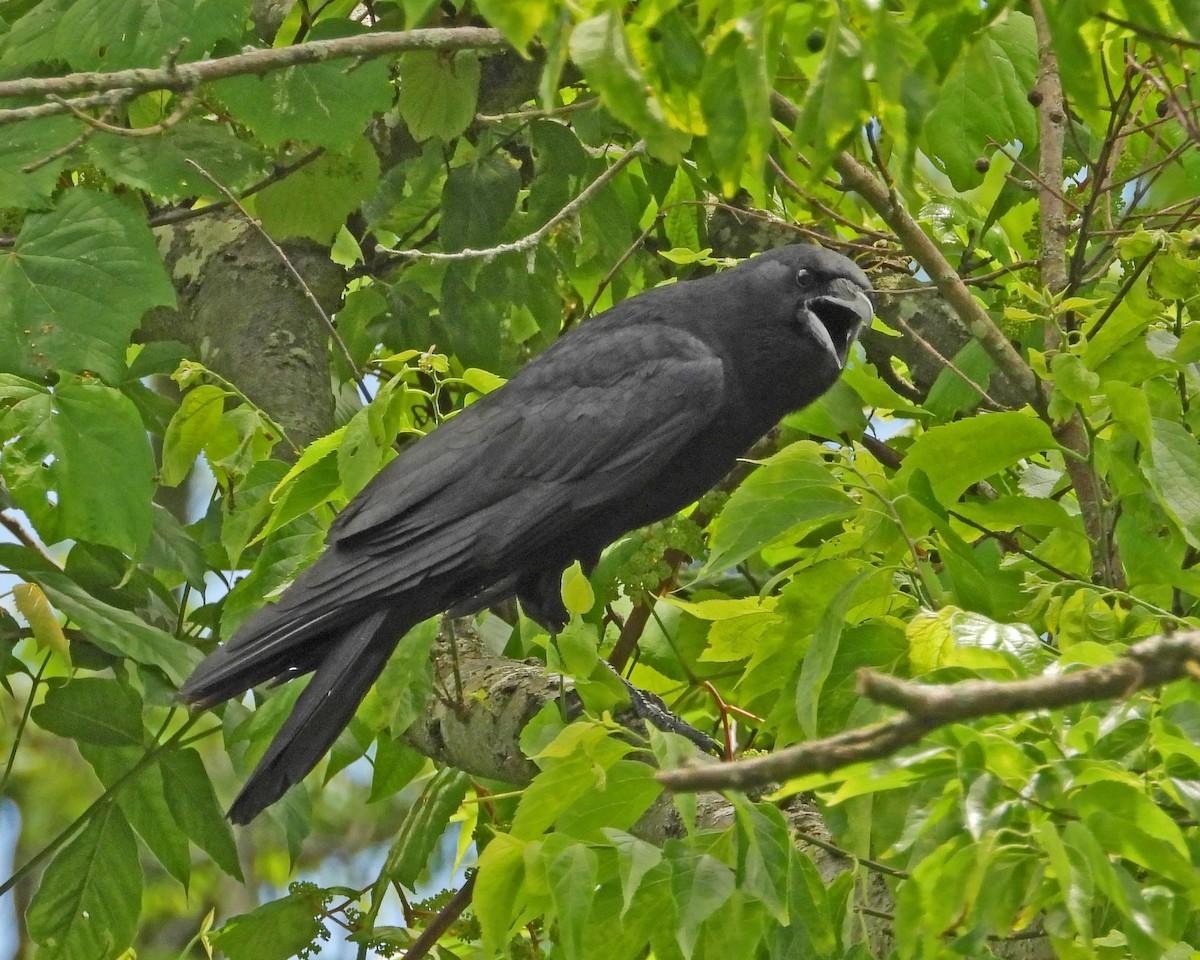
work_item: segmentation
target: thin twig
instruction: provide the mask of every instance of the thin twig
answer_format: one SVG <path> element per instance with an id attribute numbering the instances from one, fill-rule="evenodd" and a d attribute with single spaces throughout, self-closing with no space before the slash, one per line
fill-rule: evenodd
<path id="1" fill-rule="evenodd" d="M 1156 245 L 1141 259 L 1135 267 L 1124 279 L 1122 283 L 1100 316 L 1087 332 L 1086 339 L 1090 341 L 1097 334 L 1130 292 L 1133 286 L 1149 266 L 1160 251 L 1160 245 Z"/>
<path id="2" fill-rule="evenodd" d="M 15 518 L 6 513 L 0 513 L 0 525 L 6 529 L 24 546 L 34 552 L 42 559 L 54 567 L 61 569 L 61 565 L 51 557 L 44 546 Z"/>
<path id="3" fill-rule="evenodd" d="M 498 122 L 510 120 L 528 120 L 566 115 L 596 106 L 599 102 L 598 96 L 582 100 L 578 100 L 566 105 L 545 109 L 537 109 L 517 111 L 491 115 L 477 114 L 475 120 L 482 122 Z"/>
<path id="4" fill-rule="evenodd" d="M 1192 41 L 1180 36 L 1173 36 L 1133 22 L 1112 15 L 1106 12 L 1097 12 L 1092 15 L 1097 19 L 1129 30 L 1141 36 L 1187 49 L 1200 50 L 1200 42 Z"/>
<path id="5" fill-rule="evenodd" d="M 427 956 L 440 937 L 471 903 L 476 874 L 472 874 L 443 906 L 404 954 L 404 960 L 419 960 Z"/>
<path id="6" fill-rule="evenodd" d="M 0 777 L 0 796 L 4 796 L 4 790 L 12 771 L 21 741 L 37 696 L 38 687 L 53 654 L 53 650 L 48 650 L 37 671 L 33 676 L 28 696 L 19 721 L 13 733 L 13 740 L 3 773 Z"/>
<path id="7" fill-rule="evenodd" d="M 997 411 L 1001 411 L 1006 409 L 1003 405 L 990 396 L 984 388 L 976 382 L 916 331 L 897 313 L 893 318 L 902 331 L 922 347 L 937 363 L 957 376 L 973 390 L 984 402 L 990 408 Z"/>
<path id="8" fill-rule="evenodd" d="M 146 751 L 142 758 L 108 786 L 103 793 L 53 839 L 28 860 L 0 885 L 0 898 L 9 891 L 24 877 L 72 839 L 104 804 L 113 802 L 118 791 L 135 779 L 169 748 L 176 746 L 182 747 L 220 729 L 219 725 L 200 732 L 185 740 L 183 735 L 201 718 L 198 714 L 188 718 L 170 738 Z"/>
<path id="9" fill-rule="evenodd" d="M 454 252 L 423 251 L 418 249 L 392 249 L 380 246 L 378 250 L 391 256 L 447 262 L 484 258 L 489 260 L 503 254 L 529 251 L 538 245 L 555 227 L 575 214 L 624 168 L 645 151 L 645 141 L 638 141 L 580 193 L 538 229 L 515 241 L 484 249 L 465 248 Z"/>
<path id="10" fill-rule="evenodd" d="M 167 226 L 203 217 L 225 209 L 233 205 L 228 199 L 222 199 L 204 206 L 169 209 L 151 216 L 148 221 L 151 227 Z M 326 151 L 322 146 L 310 151 L 291 163 L 278 166 L 272 172 L 244 190 L 238 198 L 244 200 L 271 185 L 284 179 L 288 176 L 319 158 Z"/>

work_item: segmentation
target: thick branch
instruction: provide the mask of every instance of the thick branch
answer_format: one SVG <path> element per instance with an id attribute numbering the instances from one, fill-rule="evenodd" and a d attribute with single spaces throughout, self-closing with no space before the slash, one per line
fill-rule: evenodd
<path id="1" fill-rule="evenodd" d="M 1134 645 L 1117 661 L 1102 666 L 1015 682 L 971 681 L 943 686 L 932 686 L 900 680 L 865 670 L 859 672 L 859 691 L 877 702 L 899 708 L 905 712 L 882 723 L 782 749 L 771 755 L 718 764 L 682 768 L 658 773 L 658 780 L 672 791 L 747 789 L 810 773 L 828 772 L 859 762 L 884 758 L 913 743 L 940 726 L 992 715 L 1063 707 L 1079 703 L 1127 697 L 1134 692 L 1183 678 L 1200 676 L 1200 630 L 1154 637 Z"/>
<path id="2" fill-rule="evenodd" d="M 1033 100 L 1038 106 L 1040 147 L 1039 160 L 1040 269 L 1042 285 L 1052 295 L 1057 296 L 1067 289 L 1069 281 L 1066 248 L 1068 227 L 1061 190 L 1064 179 L 1063 154 L 1065 133 L 1069 122 L 1057 59 L 1053 46 L 1051 30 L 1041 0 L 1031 0 L 1031 9 L 1038 41 L 1039 70 Z M 1066 458 L 1066 467 L 1076 494 L 1089 543 L 1093 580 L 1110 585 L 1121 585 L 1124 579 L 1108 527 L 1105 507 L 1107 495 L 1104 484 L 1090 461 L 1090 441 L 1080 413 L 1077 409 L 1064 424 L 1051 424 L 1058 442 L 1078 456 Z M 1060 331 L 1055 319 L 1046 319 L 1044 338 L 1047 350 L 1055 350 L 1059 347 Z M 1081 236 L 1076 243 L 1085 244 Z"/>
<path id="3" fill-rule="evenodd" d="M 194 88 L 200 84 L 243 74 L 262 74 L 285 67 L 350 58 L 367 59 L 417 50 L 452 51 L 470 49 L 493 49 L 505 47 L 507 43 L 499 31 L 481 27 L 458 27 L 379 32 L 350 37 L 313 41 L 289 47 L 260 49 L 225 57 L 153 68 L 137 68 L 107 73 L 85 72 L 45 78 L 24 78 L 0 82 L 0 98 L 56 95 L 64 97 L 85 93 L 119 90 L 137 93 L 163 89 L 180 91 Z M 69 108 L 59 105 L 61 113 Z"/>

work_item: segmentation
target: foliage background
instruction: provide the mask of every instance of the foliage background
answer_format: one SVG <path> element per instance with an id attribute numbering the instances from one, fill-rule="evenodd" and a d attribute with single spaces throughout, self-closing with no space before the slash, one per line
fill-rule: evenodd
<path id="1" fill-rule="evenodd" d="M 1200 946 L 1200 703 L 1186 682 L 1126 701 L 948 726 L 902 756 L 793 781 L 766 798 L 732 798 L 712 820 L 678 798 L 684 829 L 645 840 L 629 833 L 659 787 L 612 727 L 598 651 L 699 726 L 717 730 L 719 701 L 737 706 L 739 744 L 772 749 L 886 716 L 853 685 L 864 665 L 931 682 L 1013 678 L 1109 662 L 1134 640 L 1200 620 L 1200 445 L 1197 441 L 1200 139 L 1195 63 L 1200 19 L 1188 0 L 1037 2 L 505 2 L 153 3 L 11 0 L 0 5 L 0 459 L 9 610 L 0 619 L 5 793 L 21 815 L 14 879 L 22 957 L 192 956 L 212 945 L 232 958 L 292 957 L 340 928 L 345 956 L 403 950 L 440 909 L 443 956 L 710 957 L 1191 956 Z M 780 243 L 815 239 L 855 256 L 886 295 L 844 378 L 819 404 L 786 420 L 746 470 L 687 516 L 622 541 L 590 580 L 564 586 L 577 620 L 553 643 L 511 608 L 490 612 L 475 626 L 487 655 L 541 659 L 576 676 L 592 719 L 565 727 L 551 708 L 520 736 L 535 764 L 506 782 L 435 765 L 398 734 L 429 710 L 431 626 L 417 629 L 320 774 L 236 837 L 220 812 L 298 691 L 292 686 L 191 718 L 171 698 L 192 665 L 318 551 L 328 522 L 402 444 L 498 383 L 565 329 L 629 295 Z M 479 868 L 466 914 L 412 899 L 449 824 L 464 866 Z M 832 872 L 794 828 L 797 805 L 817 813 Z M 652 735 L 659 761 L 678 761 L 679 746 Z"/>

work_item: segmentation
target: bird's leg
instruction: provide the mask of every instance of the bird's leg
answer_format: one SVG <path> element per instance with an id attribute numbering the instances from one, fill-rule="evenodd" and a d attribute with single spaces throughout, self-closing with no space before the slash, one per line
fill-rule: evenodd
<path id="1" fill-rule="evenodd" d="M 673 714 L 663 700 L 653 693 L 639 689 L 618 673 L 615 669 L 608 665 L 610 670 L 619 678 L 626 689 L 629 696 L 633 715 L 663 731 L 678 734 L 691 742 L 704 752 L 719 757 L 724 755 L 721 745 L 704 733 Z"/>
<path id="2" fill-rule="evenodd" d="M 444 616 L 439 627 L 439 641 L 448 648 L 451 667 L 454 683 L 454 689 L 452 693 L 445 688 L 440 676 L 440 671 L 435 669 L 435 692 L 441 702 L 460 716 L 466 711 L 463 693 L 464 688 L 459 663 L 458 632 L 461 620 L 471 620 L 471 618 Z"/>

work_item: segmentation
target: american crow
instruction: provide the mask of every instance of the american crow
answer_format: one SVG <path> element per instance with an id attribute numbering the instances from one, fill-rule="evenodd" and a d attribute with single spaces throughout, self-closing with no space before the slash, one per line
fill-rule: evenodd
<path id="1" fill-rule="evenodd" d="M 461 615 L 515 594 L 530 615 L 554 633 L 568 618 L 560 597 L 560 575 L 574 560 L 590 571 L 605 547 L 624 533 L 673 514 L 709 490 L 780 417 L 811 402 L 834 384 L 860 326 L 872 317 L 868 277 L 849 259 L 821 248 L 795 244 L 754 257 L 723 273 L 645 291 L 572 330 L 519 371 L 508 383 L 469 406 L 400 454 L 336 517 L 323 555 L 297 578 L 277 603 L 266 605 L 199 666 L 181 689 L 183 699 L 212 706 L 265 681 L 316 671 L 228 813 L 235 823 L 246 823 L 311 770 L 348 723 L 402 635 L 420 621 L 447 610 Z"/>

